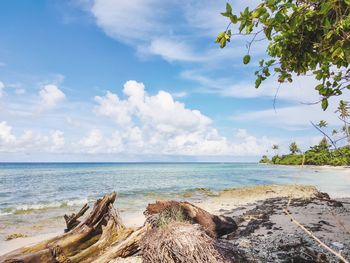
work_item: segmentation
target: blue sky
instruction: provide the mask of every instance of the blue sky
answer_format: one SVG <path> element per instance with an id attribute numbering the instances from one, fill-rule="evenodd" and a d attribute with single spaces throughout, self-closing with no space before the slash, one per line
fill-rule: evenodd
<path id="1" fill-rule="evenodd" d="M 293 84 L 282 85 L 277 96 L 276 112 L 273 108 L 273 99 L 278 85 L 273 78 L 262 85 L 258 91 L 254 87 L 254 73 L 258 60 L 265 57 L 266 43 L 260 42 L 252 47 L 252 62 L 248 65 L 242 65 L 242 57 L 246 52 L 246 38 L 237 37 L 222 51 L 214 42 L 217 33 L 225 28 L 227 21 L 218 13 L 225 8 L 225 1 L 137 0 L 133 1 L 109 0 L 35 1 L 3 0 L 0 4 L 2 12 L 0 20 L 0 161 L 243 161 L 256 160 L 277 142 L 285 152 L 290 141 L 295 141 L 304 149 L 320 140 L 320 135 L 310 126 L 309 121 L 327 120 L 333 126 L 339 123 L 333 115 L 335 104 L 324 114 L 319 105 L 307 106 L 300 103 L 316 101 L 318 97 L 313 87 L 316 82 L 310 77 L 298 77 Z M 234 11 L 239 11 L 246 5 L 255 6 L 258 0 L 232 2 Z"/>

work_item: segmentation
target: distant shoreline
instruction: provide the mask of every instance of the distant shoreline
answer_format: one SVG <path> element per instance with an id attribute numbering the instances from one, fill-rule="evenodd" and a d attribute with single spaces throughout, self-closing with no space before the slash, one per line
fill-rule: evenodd
<path id="1" fill-rule="evenodd" d="M 87 162 L 89 161 L 83 162 L 1 162 L 0 160 L 0 165 L 3 164 L 259 164 L 258 160 L 253 162 L 233 161 L 221 161 L 223 162 L 217 161 L 187 161 L 189 162 L 181 161 L 183 162 L 177 161 L 146 161 L 138 161 L 132 162 L 134 161 L 126 162 Z"/>
<path id="2" fill-rule="evenodd" d="M 327 165 L 313 165 L 305 164 L 301 165 L 297 164 L 293 165 L 294 164 L 282 164 L 264 163 L 260 163 L 258 164 L 265 165 L 275 166 L 288 167 L 301 167 L 316 168 L 314 169 L 318 168 L 335 169 L 350 169 L 350 165 L 346 165 L 342 166 L 341 165 L 337 166 Z"/>

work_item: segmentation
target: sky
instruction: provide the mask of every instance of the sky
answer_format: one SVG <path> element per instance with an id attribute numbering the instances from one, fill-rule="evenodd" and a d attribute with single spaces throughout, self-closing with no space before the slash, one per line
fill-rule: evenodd
<path id="1" fill-rule="evenodd" d="M 295 141 L 304 150 L 321 139 L 321 135 L 310 125 L 310 121 L 327 120 L 331 128 L 339 126 L 339 121 L 334 114 L 336 103 L 331 102 L 329 110 L 322 112 L 320 105 L 305 105 L 318 100 L 318 95 L 314 88 L 317 83 L 312 77 L 295 77 L 293 84 L 278 85 L 274 77 L 264 82 L 258 90 L 254 88 L 254 72 L 257 68 L 257 61 L 267 57 L 265 52 L 267 43 L 261 40 L 251 47 L 252 62 L 247 65 L 242 65 L 242 58 L 247 52 L 246 44 L 249 38 L 235 36 L 224 50 L 214 43 L 217 34 L 226 28 L 227 20 L 219 14 L 225 9 L 225 1 L 195 0 L 69 0 L 65 1 L 53 0 L 24 1 L 20 0 L 1 0 L 0 5 L 2 12 L 0 19 L 0 162 L 35 162 L 106 161 L 110 162 L 161 161 L 257 161 L 262 154 L 272 155 L 271 144 L 279 144 L 281 152 L 286 152 L 290 142 Z M 246 6 L 255 6 L 259 1 L 232 1 L 233 11 L 238 12 Z M 274 98 L 278 89 L 277 95 L 274 109 Z"/>

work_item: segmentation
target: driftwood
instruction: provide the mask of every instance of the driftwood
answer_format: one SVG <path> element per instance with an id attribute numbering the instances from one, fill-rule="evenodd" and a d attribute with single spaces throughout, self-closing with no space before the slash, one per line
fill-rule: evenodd
<path id="1" fill-rule="evenodd" d="M 66 222 L 67 227 L 65 230 L 65 232 L 68 232 L 74 228 L 81 223 L 80 222 L 78 219 L 79 218 L 84 215 L 84 214 L 89 208 L 88 204 L 85 204 L 77 214 L 74 213 L 70 215 L 64 215 L 64 218 Z"/>
<path id="2" fill-rule="evenodd" d="M 89 215 L 82 220 L 79 220 L 89 208 L 86 203 L 77 214 L 67 215 L 64 216 L 67 227 L 64 234 L 28 247 L 25 247 L 15 250 L 0 257 L 0 262 L 11 263 L 38 263 L 42 262 L 49 263 L 72 263 L 83 262 L 106 263 L 118 257 L 128 257 L 140 251 L 140 245 L 145 235 L 151 227 L 147 220 L 141 228 L 126 228 L 123 224 L 113 205 L 116 198 L 116 193 L 112 193 L 96 201 Z M 234 231 L 237 227 L 233 219 L 227 217 L 215 216 L 206 211 L 187 202 L 165 201 L 148 205 L 145 214 L 150 215 L 158 214 L 166 209 L 173 208 L 177 208 L 188 219 L 190 223 L 196 223 L 200 224 L 208 236 L 215 238 Z"/>
<path id="3" fill-rule="evenodd" d="M 215 238 L 219 237 L 223 235 L 231 233 L 237 229 L 237 224 L 233 219 L 229 217 L 213 215 L 206 211 L 188 202 L 166 201 L 158 201 L 153 204 L 149 204 L 146 209 L 145 214 L 147 216 L 158 214 L 167 209 L 173 208 L 174 209 L 179 209 L 184 214 L 186 218 L 193 222 L 201 225 L 209 236 Z"/>
<path id="4" fill-rule="evenodd" d="M 107 262 L 114 257 L 125 257 L 133 254 L 139 250 L 139 241 L 145 231 L 144 228 L 136 229 L 126 228 L 119 217 L 113 205 L 116 197 L 116 193 L 112 193 L 96 201 L 92 210 L 88 216 L 80 222 L 78 218 L 82 216 L 88 208 L 87 204 L 75 215 L 65 216 L 67 226 L 66 233 L 60 236 L 39 243 L 35 245 L 18 249 L 0 257 L 0 262 L 11 263 L 38 263 L 42 262 L 53 263 L 93 262 Z"/>

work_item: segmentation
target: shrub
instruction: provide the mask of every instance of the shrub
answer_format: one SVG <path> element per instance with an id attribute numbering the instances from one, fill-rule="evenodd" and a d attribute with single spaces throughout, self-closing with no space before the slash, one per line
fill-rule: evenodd
<path id="1" fill-rule="evenodd" d="M 271 160 L 265 155 L 264 154 L 259 162 L 260 163 L 264 163 L 268 164 L 271 163 Z"/>

